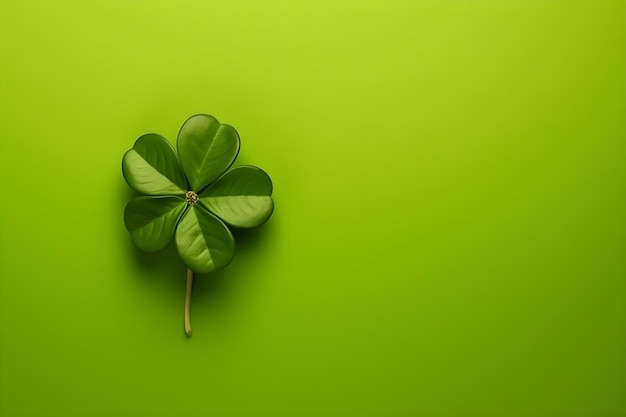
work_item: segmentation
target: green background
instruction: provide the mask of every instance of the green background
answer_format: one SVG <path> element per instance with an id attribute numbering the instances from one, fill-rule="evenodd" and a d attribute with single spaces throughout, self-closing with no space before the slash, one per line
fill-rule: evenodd
<path id="1" fill-rule="evenodd" d="M 626 3 L 622 1 L 505 1 L 487 0 L 399 1 L 24 1 L 0 0 L 0 416 L 626 416 Z M 132 195 L 121 174 L 121 156 L 142 133 L 157 132 L 174 141 L 181 123 L 194 113 L 208 113 L 237 128 L 243 141 L 239 162 L 259 165 L 274 178 L 276 211 L 264 227 L 239 237 L 235 260 L 226 270 L 197 278 L 193 301 L 194 336 L 188 340 L 182 331 L 185 270 L 171 245 L 162 254 L 146 255 L 135 250 L 123 225 L 123 207 Z"/>

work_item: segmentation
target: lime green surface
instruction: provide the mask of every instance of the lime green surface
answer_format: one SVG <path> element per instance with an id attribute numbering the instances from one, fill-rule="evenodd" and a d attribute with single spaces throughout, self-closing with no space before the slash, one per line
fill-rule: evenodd
<path id="1" fill-rule="evenodd" d="M 624 1 L 277 1 L 2 1 L 0 12 L 0 416 L 625 416 L 626 412 L 626 6 Z M 194 336 L 188 340 L 183 333 L 184 268 L 171 244 L 162 254 L 145 255 L 134 249 L 123 223 L 123 208 L 131 194 L 121 175 L 121 156 L 142 133 L 157 132 L 173 141 L 182 122 L 193 113 L 208 113 L 237 128 L 243 141 L 238 163 L 261 165 L 274 180 L 275 214 L 262 229 L 239 236 L 235 259 L 227 269 L 197 279 L 193 302 Z"/>

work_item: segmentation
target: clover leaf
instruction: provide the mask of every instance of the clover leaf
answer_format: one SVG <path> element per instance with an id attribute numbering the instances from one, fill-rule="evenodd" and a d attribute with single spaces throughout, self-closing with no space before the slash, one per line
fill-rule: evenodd
<path id="1" fill-rule="evenodd" d="M 235 240 L 229 227 L 240 228 L 252 228 L 262 225 L 272 215 L 274 204 L 271 196 L 273 188 L 270 177 L 258 167 L 246 165 L 231 168 L 240 150 L 240 137 L 232 126 L 221 124 L 213 116 L 199 113 L 187 119 L 179 131 L 176 151 L 167 139 L 155 133 L 142 135 L 122 158 L 122 173 L 128 185 L 143 196 L 134 197 L 126 206 L 124 216 L 125 225 L 135 246 L 144 252 L 156 252 L 166 247 L 173 237 L 180 258 L 187 267 L 187 287 L 185 307 L 185 333 L 191 336 L 190 304 L 194 273 L 207 273 L 227 266 L 234 256 Z"/>

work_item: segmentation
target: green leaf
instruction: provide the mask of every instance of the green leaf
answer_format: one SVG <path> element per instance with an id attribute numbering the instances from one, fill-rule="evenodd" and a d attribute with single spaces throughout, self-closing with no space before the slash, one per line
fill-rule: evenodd
<path id="1" fill-rule="evenodd" d="M 271 216 L 274 206 L 271 196 L 273 187 L 270 177 L 261 169 L 253 166 L 239 166 L 232 169 L 209 186 L 200 196 L 200 201 L 211 211 L 228 224 L 237 227 L 248 228 L 260 226 Z"/>
<path id="2" fill-rule="evenodd" d="M 232 126 L 220 124 L 213 116 L 202 114 L 191 116 L 184 124 L 178 134 L 177 147 L 185 173 L 193 191 L 199 192 L 232 165 L 239 151 L 240 143 L 238 134 Z"/>
<path id="3" fill-rule="evenodd" d="M 131 187 L 141 193 L 151 195 L 169 195 L 184 194 L 186 190 L 186 181 L 174 149 L 170 142 L 158 134 L 147 134 L 140 137 L 131 149 L 123 156 L 122 167 L 124 178 Z"/>
<path id="4" fill-rule="evenodd" d="M 154 252 L 164 248 L 172 238 L 177 224 L 187 204 L 183 198 L 175 196 L 164 196 L 160 197 L 150 196 L 142 196 L 130 200 L 125 209 L 124 216 L 124 220 L 126 227 L 131 234 L 131 238 L 134 244 L 140 249 L 146 252 Z"/>
<path id="5" fill-rule="evenodd" d="M 227 266 L 230 262 L 234 254 L 235 242 L 231 233 L 224 223 L 205 209 L 197 204 L 189 207 L 183 218 L 177 226 L 175 239 L 177 248 L 180 256 L 188 268 L 197 273 L 206 273 Z"/>

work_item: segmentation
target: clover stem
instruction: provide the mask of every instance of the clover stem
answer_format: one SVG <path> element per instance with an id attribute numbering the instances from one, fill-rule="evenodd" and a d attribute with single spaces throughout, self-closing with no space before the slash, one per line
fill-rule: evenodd
<path id="1" fill-rule="evenodd" d="M 186 298 L 185 296 L 185 332 L 188 338 L 192 335 L 191 323 L 190 311 L 191 305 L 191 299 L 193 284 L 193 271 L 187 268 Z"/>

